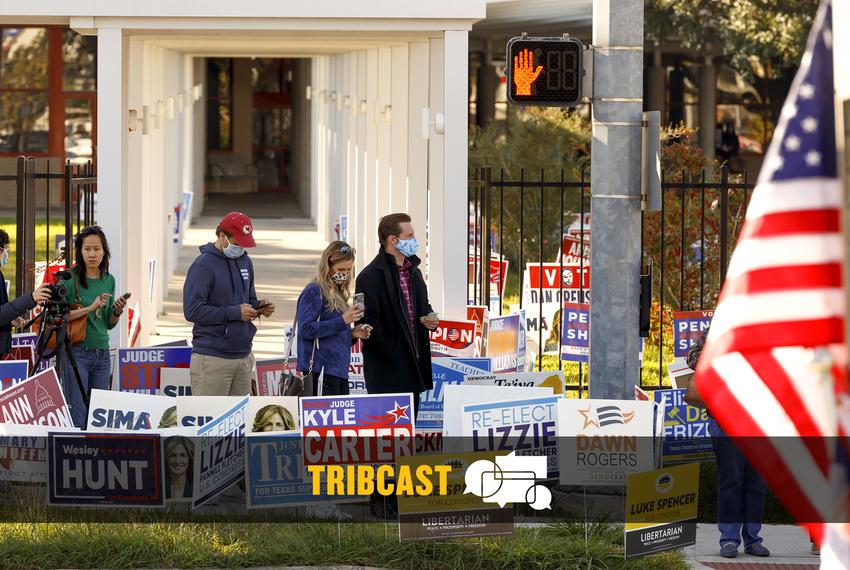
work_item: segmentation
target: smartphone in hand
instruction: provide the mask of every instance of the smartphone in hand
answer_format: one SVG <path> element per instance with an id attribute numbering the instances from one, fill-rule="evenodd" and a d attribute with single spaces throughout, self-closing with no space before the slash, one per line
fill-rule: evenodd
<path id="1" fill-rule="evenodd" d="M 354 306 L 360 306 L 361 310 L 365 310 L 365 294 L 361 292 L 355 294 L 353 298 L 353 302 Z"/>

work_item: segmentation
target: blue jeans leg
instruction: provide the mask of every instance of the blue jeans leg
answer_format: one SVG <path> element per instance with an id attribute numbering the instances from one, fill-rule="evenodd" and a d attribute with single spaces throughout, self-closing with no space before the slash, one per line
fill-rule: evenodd
<path id="1" fill-rule="evenodd" d="M 73 354 L 83 387 L 90 394 L 91 389 L 108 389 L 111 361 L 108 349 L 95 349 L 77 346 L 72 348 Z M 87 412 L 85 403 L 70 363 L 66 361 L 62 376 L 65 397 L 70 409 L 71 417 L 76 427 L 85 428 L 87 421 Z"/>
<path id="2" fill-rule="evenodd" d="M 732 543 L 739 546 L 743 540 L 746 547 L 762 541 L 759 535 L 766 493 L 765 484 L 737 447 L 732 439 L 728 437 L 713 420 L 709 427 L 716 456 L 717 474 L 717 506 L 718 528 L 720 535 L 720 544 Z"/>

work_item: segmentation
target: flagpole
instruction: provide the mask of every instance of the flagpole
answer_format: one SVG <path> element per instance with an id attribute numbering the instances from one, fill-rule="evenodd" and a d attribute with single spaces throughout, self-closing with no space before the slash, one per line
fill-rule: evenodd
<path id="1" fill-rule="evenodd" d="M 839 176 L 842 180 L 843 196 L 842 216 L 844 237 L 844 286 L 846 310 L 850 310 L 850 254 L 848 244 L 850 244 L 850 37 L 844 33 L 833 34 L 833 51 L 836 98 L 835 104 L 836 132 L 838 155 Z M 850 22 L 850 0 L 833 0 L 833 22 Z M 845 344 L 850 355 L 850 318 L 845 318 Z"/>

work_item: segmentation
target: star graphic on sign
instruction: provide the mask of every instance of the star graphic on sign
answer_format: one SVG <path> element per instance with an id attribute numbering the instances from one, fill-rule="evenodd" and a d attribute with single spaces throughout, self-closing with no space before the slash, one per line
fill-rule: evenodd
<path id="1" fill-rule="evenodd" d="M 807 165 L 814 167 L 819 165 L 821 160 L 821 154 L 814 150 L 806 153 L 805 158 Z"/>
<path id="2" fill-rule="evenodd" d="M 588 406 L 588 409 L 584 410 L 579 409 L 578 411 L 584 418 L 584 423 L 581 429 L 585 429 L 588 425 L 592 425 L 597 428 L 599 428 L 597 421 L 590 416 L 592 408 Z"/>
<path id="3" fill-rule="evenodd" d="M 817 120 L 811 116 L 807 116 L 801 121 L 801 125 L 804 131 L 808 133 L 811 133 L 816 131 L 818 124 Z"/>
<path id="4" fill-rule="evenodd" d="M 394 402 L 395 409 L 387 412 L 395 418 L 394 423 L 396 423 L 403 418 L 410 419 L 407 413 L 409 406 L 399 406 L 398 402 Z"/>
<path id="5" fill-rule="evenodd" d="M 790 151 L 795 151 L 799 149 L 801 143 L 800 138 L 792 135 L 787 137 L 785 141 L 785 147 Z"/>
<path id="6" fill-rule="evenodd" d="M 805 83 L 800 86 L 799 91 L 799 95 L 801 99 L 810 99 L 814 96 L 815 90 L 814 85 L 807 83 Z"/>

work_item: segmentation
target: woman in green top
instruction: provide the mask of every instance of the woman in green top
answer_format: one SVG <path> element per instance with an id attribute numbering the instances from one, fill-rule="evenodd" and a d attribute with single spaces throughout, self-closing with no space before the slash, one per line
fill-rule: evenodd
<path id="1" fill-rule="evenodd" d="M 108 331 L 116 326 L 125 307 L 128 294 L 115 300 L 115 278 L 108 272 L 110 255 L 106 237 L 99 225 L 85 228 L 76 236 L 74 246 L 75 253 L 74 278 L 63 282 L 68 290 L 68 301 L 73 304 L 80 303 L 82 307 L 70 311 L 70 320 L 87 318 L 85 341 L 71 347 L 84 389 L 90 395 L 92 389 L 109 389 L 111 361 L 109 351 L 109 338 Z M 74 425 L 82 429 L 86 426 L 87 412 L 83 397 L 71 367 L 67 363 L 62 375 L 65 395 Z"/>

